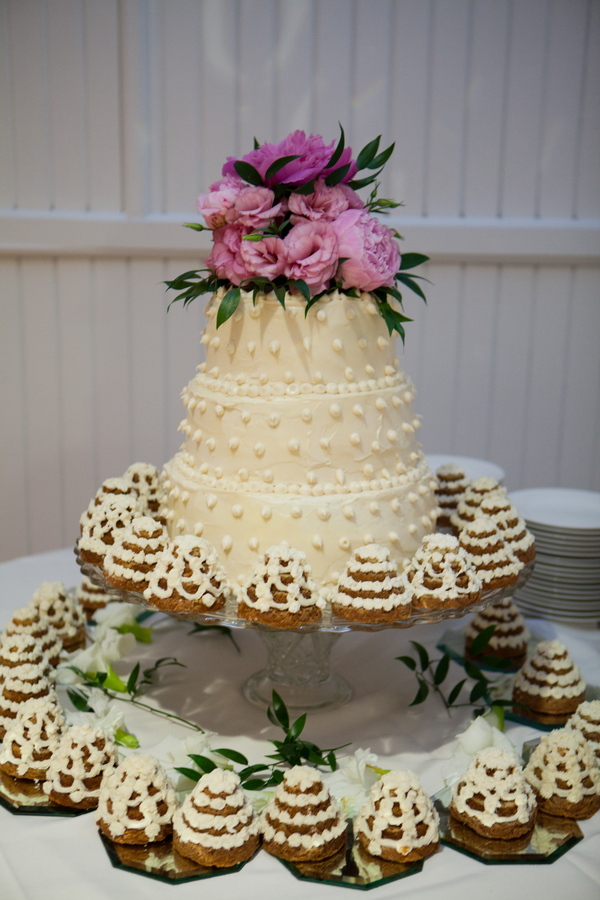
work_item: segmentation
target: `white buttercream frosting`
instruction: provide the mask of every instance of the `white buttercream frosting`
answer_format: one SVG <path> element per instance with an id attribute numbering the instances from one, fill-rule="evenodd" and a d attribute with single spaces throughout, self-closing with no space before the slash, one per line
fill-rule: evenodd
<path id="1" fill-rule="evenodd" d="M 136 586 L 132 589 L 143 590 L 148 586 L 149 574 L 157 565 L 161 553 L 165 550 L 168 543 L 168 536 L 164 527 L 150 516 L 141 516 L 133 519 L 130 525 L 119 531 L 114 543 L 105 556 L 103 566 L 109 582 L 112 578 L 124 579 Z"/>
<path id="2" fill-rule="evenodd" d="M 84 609 L 92 610 L 101 609 L 110 602 L 118 599 L 118 595 L 110 594 L 103 589 L 94 584 L 88 576 L 83 575 L 82 580 L 76 590 L 76 595 L 79 602 Z"/>
<path id="3" fill-rule="evenodd" d="M 539 745 L 535 748 L 525 769 L 525 777 L 541 797 L 546 800 L 554 796 L 572 803 L 577 803 L 583 799 L 600 794 L 600 771 L 596 764 L 596 758 L 591 746 L 579 731 L 565 728 L 554 730 L 542 737 Z M 587 787 L 583 781 L 588 781 Z"/>
<path id="4" fill-rule="evenodd" d="M 199 845 L 210 850 L 232 850 L 240 847 L 258 833 L 258 821 L 255 817 L 253 807 L 246 797 L 241 787 L 239 778 L 235 773 L 217 768 L 211 772 L 202 776 L 191 793 L 187 795 L 182 806 L 176 812 L 173 819 L 174 833 L 183 841 Z"/>
<path id="5" fill-rule="evenodd" d="M 42 670 L 47 677 L 49 675 L 50 669 L 46 654 L 40 641 L 29 634 L 23 633 L 9 634 L 5 631 L 0 638 L 0 682 L 4 681 L 5 670 L 14 670 L 22 666 L 32 664 L 41 666 Z"/>
<path id="6" fill-rule="evenodd" d="M 477 753 L 470 763 L 465 774 L 452 789 L 452 806 L 460 814 L 466 815 L 477 820 L 486 828 L 501 823 L 516 823 L 525 824 L 530 821 L 536 808 L 535 794 L 526 780 L 515 753 L 495 747 L 487 747 Z M 483 809 L 476 808 L 483 804 Z"/>
<path id="7" fill-rule="evenodd" d="M 493 654 L 494 650 L 510 648 L 520 648 L 525 649 L 530 636 L 523 617 L 511 598 L 504 598 L 476 614 L 471 622 L 465 627 L 465 635 L 468 641 L 474 640 L 480 632 L 491 625 L 495 625 L 495 630 L 484 652 Z"/>
<path id="8" fill-rule="evenodd" d="M 357 609 L 390 611 L 397 607 L 410 604 L 412 591 L 405 577 L 399 573 L 396 562 L 390 558 L 390 549 L 376 544 L 370 544 L 356 549 L 347 564 L 330 596 L 332 601 L 343 606 L 350 606 Z"/>
<path id="9" fill-rule="evenodd" d="M 523 563 L 517 558 L 510 547 L 506 545 L 495 523 L 489 518 L 482 516 L 478 516 L 471 522 L 467 523 L 460 533 L 459 541 L 461 546 L 469 555 L 485 588 L 499 580 L 509 578 L 516 582 L 519 573 L 523 567 Z"/>
<path id="10" fill-rule="evenodd" d="M 106 773 L 101 786 L 96 821 L 105 823 L 111 837 L 120 837 L 129 829 L 143 831 L 149 841 L 156 840 L 164 826 L 170 825 L 178 805 L 176 793 L 163 768 L 153 757 L 145 754 L 133 754 L 126 759 L 114 770 Z M 159 811 L 159 804 L 164 804 L 164 811 Z M 136 818 L 130 817 L 132 812 L 136 812 Z M 156 792 L 150 793 L 151 787 Z"/>
<path id="11" fill-rule="evenodd" d="M 10 635 L 17 634 L 28 634 L 39 640 L 44 651 L 50 660 L 54 660 L 59 657 L 63 647 L 62 641 L 46 614 L 42 612 L 38 606 L 31 602 L 25 606 L 15 611 L 11 620 L 6 627 L 6 634 Z"/>
<path id="12" fill-rule="evenodd" d="M 303 608 L 313 606 L 323 609 L 326 604 L 311 576 L 311 567 L 306 561 L 306 554 L 284 544 L 280 544 L 268 548 L 263 556 L 253 567 L 238 596 L 239 601 L 262 613 L 275 609 L 293 614 L 297 613 Z"/>
<path id="13" fill-rule="evenodd" d="M 295 766 L 286 772 L 282 783 L 277 787 L 274 795 L 263 811 L 260 821 L 260 828 L 265 840 L 282 846 L 286 843 L 290 848 L 308 850 L 320 848 L 339 837 L 346 830 L 347 824 L 343 813 L 324 785 L 319 771 L 308 766 Z M 298 827 L 302 827 L 303 831 L 293 829 Z M 323 811 L 318 808 L 325 804 Z"/>
<path id="14" fill-rule="evenodd" d="M 564 644 L 557 640 L 538 642 L 534 656 L 524 664 L 515 676 L 514 686 L 525 693 L 542 697 L 556 699 L 576 697 L 585 691 L 586 685 L 578 667 L 574 664 Z"/>
<path id="15" fill-rule="evenodd" d="M 438 503 L 443 514 L 447 516 L 455 510 L 459 502 L 464 499 L 465 492 L 470 484 L 470 479 L 467 478 L 462 467 L 453 463 L 439 466 L 436 472 L 438 484 L 436 491 Z"/>
<path id="16" fill-rule="evenodd" d="M 76 805 L 87 800 L 99 798 L 100 786 L 91 786 L 90 781 L 102 776 L 117 763 L 117 752 L 114 743 L 107 733 L 99 726 L 82 725 L 71 727 L 62 737 L 48 769 L 43 788 L 46 794 L 53 793 L 67 797 Z"/>
<path id="17" fill-rule="evenodd" d="M 468 602 L 481 588 L 481 581 L 472 565 L 469 557 L 456 538 L 450 535 L 437 533 L 424 536 L 421 548 L 417 552 L 405 570 L 405 574 L 412 588 L 414 601 L 418 601 L 424 598 L 433 597 L 442 602 L 452 600 L 464 600 Z"/>
<path id="18" fill-rule="evenodd" d="M 22 704 L 12 725 L 7 731 L 0 753 L 0 767 L 7 763 L 15 767 L 17 777 L 24 777 L 31 768 L 40 772 L 48 769 L 52 756 L 58 749 L 61 736 L 66 731 L 66 724 L 62 711 L 56 702 L 55 696 L 46 696 L 35 699 L 31 699 Z M 40 756 L 48 756 L 42 760 Z"/>
<path id="19" fill-rule="evenodd" d="M 148 587 L 144 592 L 145 598 L 151 602 L 157 603 L 172 598 L 176 592 L 181 599 L 209 609 L 228 592 L 228 581 L 224 568 L 220 566 L 215 548 L 206 540 L 190 535 L 183 535 L 172 540 L 163 551 L 158 554 L 158 561 L 150 574 Z"/>
<path id="20" fill-rule="evenodd" d="M 600 700 L 584 701 L 579 705 L 575 714 L 571 716 L 567 723 L 566 728 L 579 731 L 588 742 L 594 752 L 600 763 Z"/>
<path id="21" fill-rule="evenodd" d="M 142 515 L 144 511 L 136 493 L 127 494 L 102 494 L 98 503 L 93 499 L 87 509 L 80 518 L 81 534 L 79 545 L 80 549 L 103 558 L 114 541 L 119 532 L 130 524 L 133 518 Z"/>
<path id="22" fill-rule="evenodd" d="M 424 791 L 417 776 L 411 770 L 387 772 L 373 785 L 369 798 L 360 811 L 355 821 L 355 832 L 366 837 L 368 852 L 375 856 L 381 856 L 383 850 L 391 850 L 403 857 L 412 851 L 439 842 L 439 818 L 430 798 Z M 401 836 L 391 833 L 390 828 L 401 829 Z"/>
<path id="23" fill-rule="evenodd" d="M 77 636 L 78 632 L 85 624 L 85 615 L 77 599 L 66 592 L 64 584 L 60 582 L 43 582 L 41 586 L 36 590 L 30 602 L 34 605 L 39 607 L 40 612 L 45 615 L 50 623 L 56 630 L 63 643 L 67 643 Z"/>

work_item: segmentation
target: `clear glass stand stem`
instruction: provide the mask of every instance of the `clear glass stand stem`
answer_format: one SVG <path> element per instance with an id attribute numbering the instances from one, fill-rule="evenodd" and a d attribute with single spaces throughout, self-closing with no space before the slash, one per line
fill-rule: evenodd
<path id="1" fill-rule="evenodd" d="M 249 678 L 243 689 L 244 696 L 255 705 L 265 708 L 272 703 L 272 691 L 276 690 L 290 709 L 308 710 L 340 707 L 350 700 L 353 690 L 344 679 L 330 671 L 330 655 L 333 645 L 341 635 L 328 632 L 315 632 L 302 634 L 295 632 L 271 632 L 261 630 L 260 635 L 267 648 L 268 660 L 267 667 Z"/>

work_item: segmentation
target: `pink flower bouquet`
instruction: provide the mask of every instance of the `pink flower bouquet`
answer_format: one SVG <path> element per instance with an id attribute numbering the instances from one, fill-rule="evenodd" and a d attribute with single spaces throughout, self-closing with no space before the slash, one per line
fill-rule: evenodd
<path id="1" fill-rule="evenodd" d="M 402 308 L 402 297 L 398 285 L 403 284 L 425 299 L 421 289 L 408 271 L 429 258 L 412 252 L 401 257 L 395 238 L 401 237 L 383 224 L 373 213 L 383 213 L 401 204 L 377 197 L 377 178 L 394 149 L 394 144 L 379 153 L 379 137 L 367 144 L 354 160 L 342 128 L 339 142 L 326 145 L 321 137 L 297 130 L 277 144 L 262 143 L 240 159 L 229 157 L 223 167 L 221 179 L 210 186 L 210 192 L 198 197 L 198 209 L 206 224 L 190 223 L 189 228 L 212 231 L 213 247 L 203 270 L 185 273 L 167 284 L 169 288 L 182 292 L 174 299 L 182 299 L 185 305 L 200 294 L 226 286 L 216 319 L 219 327 L 238 307 L 242 290 L 273 292 L 285 308 L 286 292 L 301 294 L 306 301 L 306 313 L 322 295 L 336 288 L 355 298 L 360 290 L 373 293 L 390 332 L 397 331 L 404 340 L 403 322 L 409 321 L 393 304 L 393 300 Z M 369 198 L 364 202 L 355 191 L 373 184 Z M 355 178 L 360 170 L 367 170 L 366 178 Z"/>

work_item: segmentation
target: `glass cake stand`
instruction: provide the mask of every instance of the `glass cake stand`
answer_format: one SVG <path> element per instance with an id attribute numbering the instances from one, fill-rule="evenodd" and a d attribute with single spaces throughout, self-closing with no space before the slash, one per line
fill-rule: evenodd
<path id="1" fill-rule="evenodd" d="M 506 588 L 483 592 L 480 602 L 465 607 L 436 609 L 412 609 L 408 617 L 397 622 L 372 624 L 345 620 L 334 615 L 329 608 L 324 610 L 320 621 L 292 629 L 280 629 L 241 618 L 237 612 L 237 599 L 231 594 L 222 609 L 212 612 L 177 612 L 162 609 L 149 603 L 141 593 L 114 588 L 106 583 L 102 569 L 98 566 L 82 561 L 76 545 L 75 552 L 82 573 L 91 579 L 94 584 L 123 601 L 138 604 L 151 611 L 165 613 L 172 617 L 208 626 L 217 625 L 235 629 L 257 629 L 267 649 L 267 666 L 249 678 L 243 688 L 244 695 L 251 703 L 264 709 L 271 704 L 273 688 L 280 694 L 290 709 L 306 711 L 327 708 L 332 709 L 342 706 L 352 698 L 353 688 L 340 676 L 330 670 L 330 652 L 342 634 L 355 631 L 376 632 L 393 628 L 408 628 L 416 625 L 431 624 L 477 612 L 506 597 L 512 597 L 516 590 L 526 583 L 533 570 L 534 563 L 529 563 L 522 569 L 517 582 Z"/>

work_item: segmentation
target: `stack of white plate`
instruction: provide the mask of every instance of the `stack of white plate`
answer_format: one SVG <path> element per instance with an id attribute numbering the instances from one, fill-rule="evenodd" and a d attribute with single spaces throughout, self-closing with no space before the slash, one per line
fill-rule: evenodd
<path id="1" fill-rule="evenodd" d="M 553 619 L 592 622 L 600 621 L 600 493 L 558 488 L 546 488 L 516 491 L 508 495 L 536 538 L 536 565 L 530 580 L 517 591 L 516 600 L 523 611 Z"/>

